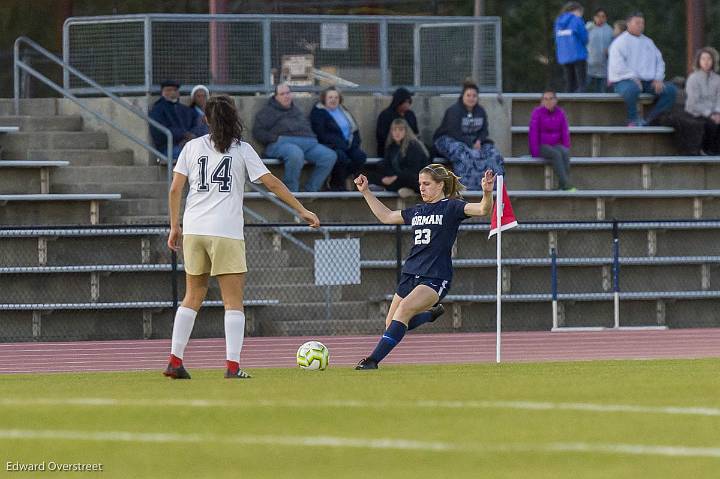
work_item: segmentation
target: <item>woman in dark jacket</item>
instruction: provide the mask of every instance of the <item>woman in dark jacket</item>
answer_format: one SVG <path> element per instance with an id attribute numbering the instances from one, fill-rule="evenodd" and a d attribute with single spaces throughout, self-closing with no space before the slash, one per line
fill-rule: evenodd
<path id="1" fill-rule="evenodd" d="M 330 177 L 329 184 L 331 191 L 347 191 L 345 183 L 348 177 L 355 178 L 366 161 L 367 155 L 360 147 L 360 138 L 357 123 L 349 111 L 344 108 L 340 92 L 334 87 L 329 87 L 320 94 L 320 101 L 313 108 L 310 114 L 310 119 L 313 130 L 317 136 L 318 142 L 334 150 L 338 156 Z"/>
<path id="2" fill-rule="evenodd" d="M 392 121 L 389 134 L 385 148 L 385 155 L 379 167 L 379 172 L 372 182 L 383 186 L 389 191 L 397 191 L 401 197 L 407 197 L 419 192 L 418 176 L 421 169 L 430 164 L 429 155 L 426 148 L 416 137 L 409 125 L 404 119 L 399 118 Z"/>
<path id="3" fill-rule="evenodd" d="M 463 86 L 462 94 L 456 103 L 447 109 L 440 126 L 436 131 L 433 137 L 434 145 L 438 152 L 451 161 L 455 174 L 462 178 L 463 183 L 470 190 L 480 190 L 482 179 L 486 170 L 490 169 L 497 175 L 504 175 L 504 159 L 495 146 L 492 140 L 488 138 L 488 124 L 486 111 L 478 103 L 479 88 L 473 83 L 466 82 Z"/>
<path id="4" fill-rule="evenodd" d="M 383 110 L 378 117 L 376 127 L 377 153 L 377 157 L 383 157 L 386 144 L 390 133 L 391 123 L 396 119 L 404 119 L 412 131 L 415 135 L 419 134 L 416 116 L 411 109 L 412 101 L 412 93 L 405 88 L 401 87 L 394 91 L 390 106 Z"/>

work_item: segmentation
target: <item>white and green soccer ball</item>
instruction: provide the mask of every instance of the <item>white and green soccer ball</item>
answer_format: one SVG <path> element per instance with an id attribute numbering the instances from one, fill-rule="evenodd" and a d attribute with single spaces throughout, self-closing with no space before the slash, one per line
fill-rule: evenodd
<path id="1" fill-rule="evenodd" d="M 324 370 L 327 368 L 329 360 L 329 351 L 325 345 L 318 341 L 308 341 L 300 346 L 297 352 L 297 363 L 302 369 L 309 370 Z"/>

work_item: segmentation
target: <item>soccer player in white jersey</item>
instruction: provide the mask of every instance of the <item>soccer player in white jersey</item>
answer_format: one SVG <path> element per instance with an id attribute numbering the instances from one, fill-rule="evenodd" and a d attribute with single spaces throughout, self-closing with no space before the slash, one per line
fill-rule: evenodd
<path id="1" fill-rule="evenodd" d="M 174 379 L 191 379 L 182 362 L 185 348 L 189 340 L 197 313 L 207 293 L 209 276 L 217 276 L 225 309 L 226 367 L 225 378 L 250 378 L 248 374 L 238 367 L 244 337 L 245 319 L 243 301 L 246 268 L 243 210 L 243 192 L 246 178 L 254 182 L 261 182 L 280 199 L 296 210 L 310 227 L 319 227 L 318 217 L 299 202 L 281 181 L 269 172 L 251 145 L 240 140 L 243 129 L 232 98 L 226 96 L 214 96 L 206 103 L 206 115 L 210 133 L 186 143 L 178 159 L 169 195 L 169 204 L 171 228 L 167 245 L 175 251 L 179 251 L 181 237 L 186 277 L 186 294 L 175 315 L 169 364 L 163 374 Z M 181 198 L 186 181 L 190 185 L 181 229 L 179 220 Z"/>

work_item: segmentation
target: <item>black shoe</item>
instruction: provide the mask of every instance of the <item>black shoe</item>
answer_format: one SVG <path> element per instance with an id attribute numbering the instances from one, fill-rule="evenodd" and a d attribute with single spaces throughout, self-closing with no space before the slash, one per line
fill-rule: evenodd
<path id="1" fill-rule="evenodd" d="M 191 379 L 190 374 L 186 370 L 183 365 L 178 366 L 180 367 L 174 368 L 169 363 L 167 367 L 163 374 L 164 376 L 169 377 L 173 379 Z"/>
<path id="2" fill-rule="evenodd" d="M 437 304 L 437 305 L 431 308 L 430 309 L 431 314 L 431 318 L 428 322 L 433 322 L 439 317 L 445 313 L 445 309 L 443 305 L 441 304 Z"/>
<path id="3" fill-rule="evenodd" d="M 378 369 L 378 363 L 374 360 L 368 357 L 363 359 L 356 365 L 355 369 L 358 370 L 367 370 Z"/>
<path id="4" fill-rule="evenodd" d="M 231 373 L 229 369 L 228 368 L 223 376 L 227 379 L 247 379 L 251 378 L 251 376 L 245 372 L 241 369 L 240 369 L 235 373 Z"/>

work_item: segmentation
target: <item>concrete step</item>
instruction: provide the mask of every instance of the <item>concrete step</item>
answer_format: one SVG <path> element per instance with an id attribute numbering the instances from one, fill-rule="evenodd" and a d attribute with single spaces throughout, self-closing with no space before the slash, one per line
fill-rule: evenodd
<path id="1" fill-rule="evenodd" d="M 515 214 L 519 221 L 549 221 L 602 220 L 614 218 L 621 220 L 662 220 L 711 219 L 720 218 L 720 202 L 709 199 L 702 200 L 701 205 L 697 204 L 692 194 L 668 195 L 661 191 L 652 191 L 656 196 L 636 191 L 618 190 L 617 196 L 590 190 L 581 190 L 575 193 L 541 192 L 532 191 L 524 192 L 515 189 L 515 195 L 511 190 L 510 195 Z M 361 196 L 353 196 L 348 198 L 324 199 L 301 198 L 302 203 L 309 209 L 315 212 L 325 224 L 334 222 L 349 223 L 378 223 L 376 219 Z M 264 199 L 246 196 L 245 204 L 270 221 L 285 222 L 293 221 L 290 215 Z M 401 200 L 391 197 L 383 197 L 379 199 L 392 210 L 411 207 L 417 200 Z M 468 197 L 468 201 L 477 201 L 477 197 Z"/>
<path id="2" fill-rule="evenodd" d="M 54 98 L 26 98 L 20 100 L 20 115 L 36 116 L 58 115 L 58 99 Z M 0 116 L 15 116 L 14 102 L 13 98 L 0 99 Z"/>
<path id="3" fill-rule="evenodd" d="M 4 135 L 0 135 L 0 144 L 3 148 L 3 159 L 27 159 L 27 152 L 31 149 L 104 149 L 108 147 L 108 141 L 107 134 L 103 132 L 80 131 L 74 132 L 36 132 L 20 131 L 22 132 L 8 134 Z"/>
<path id="4" fill-rule="evenodd" d="M 40 168 L 6 168 L 0 169 L 0 194 L 26 194 L 41 193 L 41 179 Z"/>
<path id="5" fill-rule="evenodd" d="M 150 198 L 158 200 L 167 201 L 167 182 L 138 182 L 134 183 L 126 182 L 98 183 L 59 183 L 52 181 L 51 191 L 55 193 L 121 193 L 123 198 L 131 199 L 136 198 Z"/>
<path id="6" fill-rule="evenodd" d="M 4 226 L 26 226 L 31 225 L 35 226 L 66 225 L 86 225 L 91 224 L 90 206 L 92 201 L 86 200 L 69 201 L 65 200 L 48 200 L 44 201 L 11 201 L 0 208 L 0 223 Z M 112 201 L 100 201 L 100 213 L 102 217 L 103 210 Z"/>
<path id="7" fill-rule="evenodd" d="M 109 222 L 105 219 L 121 216 L 163 216 L 167 218 L 167 201 L 154 200 L 150 199 L 123 199 L 113 202 L 106 207 L 102 212 L 101 218 L 104 223 Z"/>
<path id="8" fill-rule="evenodd" d="M 60 160 L 69 161 L 72 166 L 128 166 L 133 165 L 133 151 L 128 149 L 120 150 L 94 149 L 40 149 L 30 148 L 27 153 L 27 160 Z"/>
<path id="9" fill-rule="evenodd" d="M 79 115 L 65 115 L 61 116 L 55 115 L 53 116 L 0 116 L 0 126 L 19 126 L 21 131 L 37 132 L 58 131 L 82 131 L 83 127 L 83 118 Z"/>
<path id="10" fill-rule="evenodd" d="M 673 139 L 673 135 L 665 133 L 598 133 L 594 134 L 586 133 L 572 133 L 571 138 L 572 147 L 571 152 L 573 156 L 669 156 L 676 155 L 678 151 Z M 527 133 L 512 133 L 512 156 L 528 155 L 528 138 Z M 593 138 L 595 138 L 595 143 L 593 146 Z"/>
<path id="11" fill-rule="evenodd" d="M 363 319 L 337 319 L 310 321 L 305 320 L 293 321 L 275 321 L 271 323 L 268 321 L 260 323 L 262 335 L 273 336 L 309 336 L 332 335 L 362 335 L 381 334 L 384 328 L 384 320 L 378 319 Z"/>
<path id="12" fill-rule="evenodd" d="M 366 301 L 341 301 L 343 302 L 319 303 L 280 304 L 257 311 L 255 314 L 256 319 L 263 321 L 271 321 L 275 322 L 286 321 L 298 321 L 302 320 L 313 321 L 323 321 L 329 318 L 335 320 L 347 320 L 364 317 L 370 319 L 370 314 L 374 314 L 377 319 L 380 319 L 379 308 L 371 308 L 372 304 Z"/>
<path id="13" fill-rule="evenodd" d="M 64 184 L 101 183 L 129 183 L 152 182 L 163 183 L 165 192 L 167 192 L 167 184 L 164 177 L 158 176 L 158 168 L 150 166 L 94 166 L 71 166 L 63 168 L 62 171 L 57 171 L 53 176 L 53 183 Z"/>

